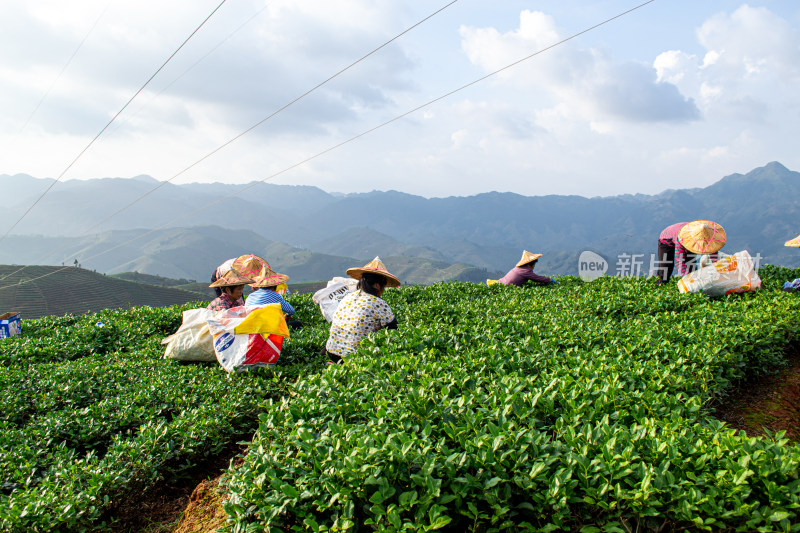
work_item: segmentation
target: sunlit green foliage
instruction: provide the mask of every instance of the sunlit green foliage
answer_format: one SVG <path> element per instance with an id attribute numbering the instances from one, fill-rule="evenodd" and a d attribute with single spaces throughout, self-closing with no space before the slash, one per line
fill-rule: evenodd
<path id="1" fill-rule="evenodd" d="M 703 295 L 680 295 L 674 285 L 659 288 L 653 280 L 604 278 L 585 285 L 574 278 L 563 278 L 558 286 L 515 288 L 454 283 L 389 291 L 384 295 L 400 319 L 400 330 L 374 334 L 345 364 L 299 379 L 292 394 L 274 402 L 264 413 L 244 464 L 230 473 L 229 530 L 408 531 L 627 531 L 689 529 L 697 530 L 784 531 L 800 529 L 800 449 L 778 434 L 759 439 L 736 433 L 712 418 L 707 401 L 726 392 L 741 377 L 781 365 L 783 349 L 800 333 L 800 298 L 776 289 L 792 272 L 767 268 L 764 292 L 710 300 Z"/>
<path id="2" fill-rule="evenodd" d="M 295 333 L 286 345 L 280 367 L 229 376 L 216 364 L 184 364 L 161 359 L 164 349 L 160 341 L 179 327 L 182 311 L 200 304 L 156 309 L 145 307 L 79 316 L 50 317 L 24 322 L 24 336 L 0 341 L 0 531 L 80 531 L 106 527 L 115 505 L 162 479 L 173 479 L 186 469 L 241 439 L 249 438 L 255 428 L 261 403 L 270 398 L 280 398 L 297 376 L 321 369 L 320 337 L 324 332 L 323 320 L 315 318 L 309 296 L 293 300 L 311 326 Z"/>
<path id="3" fill-rule="evenodd" d="M 575 531 L 696 530 L 786 531 L 798 529 L 800 449 L 779 435 L 756 439 L 734 433 L 712 418 L 708 400 L 723 395 L 743 376 L 775 368 L 800 331 L 798 295 L 779 292 L 780 283 L 800 273 L 768 266 L 762 270 L 764 291 L 712 300 L 640 279 L 603 279 L 587 284 L 565 277 L 558 286 L 515 288 L 456 283 L 388 290 L 385 296 L 400 320 L 400 329 L 371 335 L 343 366 L 323 367 L 327 325 L 307 294 L 290 299 L 307 327 L 293 332 L 276 369 L 229 375 L 214 364 L 182 364 L 161 359 L 161 339 L 180 325 L 182 307 L 120 311 L 26 321 L 23 337 L 0 341 L 0 531 L 76 531 L 109 528 L 114 506 L 162 479 L 171 479 L 235 441 L 254 437 L 245 464 L 229 473 L 229 530 L 326 530 Z"/>

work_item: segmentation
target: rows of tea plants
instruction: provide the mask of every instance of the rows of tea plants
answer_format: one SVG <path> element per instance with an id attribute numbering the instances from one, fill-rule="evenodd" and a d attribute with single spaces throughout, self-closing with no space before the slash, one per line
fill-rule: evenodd
<path id="1" fill-rule="evenodd" d="M 279 367 L 229 376 L 216 364 L 187 364 L 161 359 L 164 348 L 159 342 L 179 327 L 183 310 L 203 305 L 199 303 L 159 309 L 145 307 L 77 316 L 49 317 L 23 322 L 24 336 L 0 341 L 0 531 L 77 531 L 115 528 L 111 520 L 116 506 L 161 480 L 173 480 L 186 470 L 241 439 L 250 437 L 257 426 L 257 413 L 267 399 L 280 399 L 297 377 L 319 370 L 323 364 L 319 349 L 326 337 L 324 321 L 315 314 L 309 295 L 292 300 L 309 326 L 295 332 L 285 346 Z"/>
<path id="2" fill-rule="evenodd" d="M 778 291 L 780 282 L 798 276 L 798 272 L 766 267 L 762 292 L 711 299 L 695 294 L 679 294 L 675 286 L 657 286 L 653 280 L 604 278 L 585 285 L 575 278 L 562 278 L 560 285 L 521 288 L 452 283 L 387 291 L 384 296 L 400 318 L 400 329 L 371 335 L 345 363 L 297 379 L 291 394 L 269 401 L 243 464 L 228 473 L 227 531 L 430 531 L 658 531 L 679 530 L 800 531 L 800 448 L 778 434 L 755 438 L 734 431 L 714 419 L 709 405 L 744 377 L 776 367 L 800 331 L 800 298 Z"/>

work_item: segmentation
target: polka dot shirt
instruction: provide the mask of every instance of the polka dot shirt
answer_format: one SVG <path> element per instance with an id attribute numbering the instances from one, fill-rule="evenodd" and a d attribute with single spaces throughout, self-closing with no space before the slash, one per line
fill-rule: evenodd
<path id="1" fill-rule="evenodd" d="M 388 304 L 382 299 L 359 290 L 346 295 L 337 307 L 331 324 L 329 338 L 326 345 L 327 351 L 340 356 L 345 356 L 354 352 L 363 337 L 384 327 L 394 320 L 394 315 Z"/>

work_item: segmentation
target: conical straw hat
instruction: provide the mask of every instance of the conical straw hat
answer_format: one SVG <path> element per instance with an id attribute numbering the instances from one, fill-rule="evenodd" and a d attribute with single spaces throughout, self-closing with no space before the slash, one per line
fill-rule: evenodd
<path id="1" fill-rule="evenodd" d="M 793 239 L 792 239 L 785 242 L 785 246 L 790 247 L 800 247 L 800 236 L 797 237 Z"/>
<path id="2" fill-rule="evenodd" d="M 521 260 L 515 266 L 519 267 L 523 266 L 537 260 L 542 257 L 542 254 L 534 254 L 524 249 Z"/>
<path id="3" fill-rule="evenodd" d="M 278 273 L 272 270 L 269 266 L 265 266 L 257 275 L 253 276 L 255 282 L 250 287 L 257 288 L 263 288 L 277 286 L 288 281 L 289 280 L 289 276 Z"/>
<path id="4" fill-rule="evenodd" d="M 387 278 L 387 286 L 392 287 L 397 287 L 401 285 L 400 280 L 395 276 L 389 273 L 382 261 L 377 257 L 363 267 L 351 268 L 346 271 L 347 275 L 359 281 L 364 273 L 372 273 L 379 274 Z"/>
<path id="5" fill-rule="evenodd" d="M 243 275 L 237 271 L 232 269 L 224 273 L 218 280 L 209 285 L 209 287 L 227 287 L 251 284 L 254 280 L 251 278 Z"/>
<path id="6" fill-rule="evenodd" d="M 253 277 L 260 274 L 264 267 L 271 268 L 268 262 L 262 258 L 253 254 L 246 254 L 233 259 L 232 268 L 239 271 L 242 274 L 246 276 Z"/>
<path id="7" fill-rule="evenodd" d="M 722 248 L 726 242 L 726 232 L 722 226 L 714 222 L 706 220 L 695 220 L 684 225 L 679 232 L 678 241 L 686 249 L 695 254 L 708 254 L 716 252 Z"/>

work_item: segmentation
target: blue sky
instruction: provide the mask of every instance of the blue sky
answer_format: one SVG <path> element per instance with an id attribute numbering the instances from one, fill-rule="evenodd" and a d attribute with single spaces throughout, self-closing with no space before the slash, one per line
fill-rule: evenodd
<path id="1" fill-rule="evenodd" d="M 796 134 L 800 121 L 800 3 L 795 1 L 659 0 L 304 164 L 297 164 L 467 83 L 642 3 L 614 0 L 582 2 L 461 0 L 212 156 L 176 177 L 174 182 L 207 181 L 241 183 L 264 178 L 276 183 L 316 185 L 327 191 L 350 192 L 393 189 L 425 196 L 469 195 L 496 189 L 524 194 L 579 194 L 585 196 L 659 192 L 667 188 L 705 186 L 732 172 L 743 173 L 774 160 L 800 171 Z M 168 180 L 329 76 L 444 5 L 447 1 L 274 1 L 229 0 L 65 175 L 64 179 L 148 176 Z M 221 0 L 142 1 L 138 2 L 33 0 L 0 2 L 0 173 L 56 177 Z"/>

